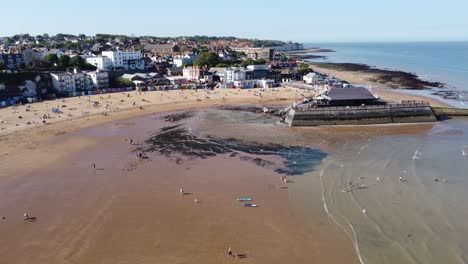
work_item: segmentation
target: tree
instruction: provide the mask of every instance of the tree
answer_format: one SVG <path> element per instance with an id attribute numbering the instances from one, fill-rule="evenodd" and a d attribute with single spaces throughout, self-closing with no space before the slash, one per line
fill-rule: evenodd
<path id="1" fill-rule="evenodd" d="M 93 71 L 97 70 L 97 67 L 89 63 L 85 63 L 84 65 L 79 68 L 82 70 Z"/>
<path id="2" fill-rule="evenodd" d="M 132 81 L 121 77 L 117 77 L 119 78 L 111 79 L 110 84 L 110 86 L 115 88 L 128 87 L 134 87 L 135 85 Z"/>
<path id="3" fill-rule="evenodd" d="M 50 38 L 49 34 L 45 33 L 41 36 L 45 39 L 49 39 Z"/>
<path id="4" fill-rule="evenodd" d="M 298 65 L 297 69 L 297 73 L 300 75 L 305 75 L 312 71 L 309 66 L 309 65 L 305 63 L 302 63 Z"/>
<path id="5" fill-rule="evenodd" d="M 71 60 L 69 56 L 67 55 L 62 55 L 59 59 L 59 65 L 64 68 L 65 68 L 69 67 L 70 63 L 70 59 Z"/>
<path id="6" fill-rule="evenodd" d="M 52 65 L 53 65 L 59 62 L 59 59 L 57 55 L 55 54 L 49 54 L 45 56 L 44 60 L 48 63 Z"/>
<path id="7" fill-rule="evenodd" d="M 6 64 L 2 62 L 0 62 L 0 71 L 3 71 L 7 69 Z"/>
<path id="8" fill-rule="evenodd" d="M 74 57 L 70 59 L 70 66 L 75 67 L 81 69 L 86 63 L 86 61 L 80 56 L 74 56 Z"/>
<path id="9" fill-rule="evenodd" d="M 66 47 L 69 49 L 75 48 L 81 50 L 82 48 L 81 44 L 79 43 L 68 42 L 65 46 Z"/>
<path id="10" fill-rule="evenodd" d="M 173 46 L 172 51 L 175 52 L 180 52 L 180 47 L 178 45 L 174 45 L 176 46 Z"/>
<path id="11" fill-rule="evenodd" d="M 246 67 L 250 65 L 254 65 L 255 64 L 255 60 L 252 59 L 252 58 L 248 58 L 242 62 L 241 65 L 242 67 Z"/>
<path id="12" fill-rule="evenodd" d="M 205 66 L 209 67 L 213 67 L 219 63 L 219 55 L 213 52 L 201 52 L 197 59 L 194 61 L 194 65 L 201 67 L 205 67 Z"/>
<path id="13" fill-rule="evenodd" d="M 253 63 L 256 65 L 266 64 L 266 60 L 261 58 L 259 59 L 258 59 Z"/>
<path id="14" fill-rule="evenodd" d="M 287 54 L 281 53 L 281 59 L 279 60 L 283 61 L 287 61 L 288 59 L 289 58 L 285 55 Z"/>

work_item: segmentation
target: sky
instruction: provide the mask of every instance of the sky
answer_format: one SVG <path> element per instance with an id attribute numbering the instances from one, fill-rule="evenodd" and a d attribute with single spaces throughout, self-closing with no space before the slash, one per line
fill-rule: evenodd
<path id="1" fill-rule="evenodd" d="M 289 0 L 285 1 L 269 0 L 177 0 L 80 0 L 76 1 L 54 0 L 13 0 L 1 2 L 0 10 L 0 36 L 9 36 L 21 33 L 36 35 L 46 33 L 52 34 L 61 33 L 93 35 L 97 33 L 122 34 L 139 36 L 144 35 L 163 36 L 190 36 L 194 35 L 229 36 L 304 42 L 370 42 L 433 41 L 468 41 L 468 0 L 462 0 L 312 0 Z"/>

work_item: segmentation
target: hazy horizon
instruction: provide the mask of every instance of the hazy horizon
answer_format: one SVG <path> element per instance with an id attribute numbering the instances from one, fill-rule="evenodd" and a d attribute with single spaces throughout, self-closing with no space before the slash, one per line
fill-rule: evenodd
<path id="1" fill-rule="evenodd" d="M 94 35 L 98 33 L 132 35 L 146 35 L 168 37 L 201 35 L 214 36 L 234 36 L 242 38 L 266 39 L 303 42 L 399 42 L 442 41 L 468 41 L 468 20 L 465 13 L 468 8 L 468 2 L 461 0 L 448 0 L 443 2 L 432 0 L 427 1 L 419 0 L 410 1 L 396 0 L 389 3 L 376 2 L 371 0 L 359 0 L 351 2 L 340 0 L 313 3 L 305 0 L 290 0 L 287 5 L 273 4 L 269 1 L 263 0 L 256 1 L 238 0 L 235 6 L 226 5 L 210 0 L 200 0 L 196 1 L 180 0 L 176 4 L 170 1 L 156 2 L 145 0 L 98 1 L 82 0 L 79 5 L 73 5 L 57 0 L 46 0 L 39 2 L 31 0 L 9 1 L 2 4 L 2 11 L 1 23 L 5 25 L 0 31 L 0 36 L 8 36 L 24 33 L 28 33 L 32 35 L 61 33 Z"/>

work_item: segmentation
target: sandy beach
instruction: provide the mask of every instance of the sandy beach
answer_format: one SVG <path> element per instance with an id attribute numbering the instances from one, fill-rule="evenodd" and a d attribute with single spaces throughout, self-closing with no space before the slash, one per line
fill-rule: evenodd
<path id="1" fill-rule="evenodd" d="M 0 174 L 0 211 L 2 216 L 0 245 L 2 258 L 9 263 L 166 263 L 229 263 L 235 261 L 254 263 L 359 263 L 354 246 L 347 235 L 329 219 L 322 206 L 318 178 L 306 180 L 313 186 L 307 199 L 294 194 L 301 184 L 287 189 L 277 189 L 275 184 L 282 184 L 278 175 L 270 170 L 221 155 L 207 160 L 189 161 L 179 164 L 157 155 L 150 156 L 150 162 L 135 160 L 135 147 L 125 142 L 125 138 L 131 138 L 140 143 L 158 128 L 164 125 L 157 113 L 187 109 L 197 109 L 223 105 L 250 104 L 288 104 L 302 97 L 300 90 L 284 88 L 277 91 L 261 92 L 257 90 L 215 90 L 207 94 L 201 91 L 135 92 L 50 101 L 0 110 L 2 122 Z M 369 129 L 363 134 L 355 129 L 332 128 L 312 129 L 310 133 L 299 133 L 324 148 L 339 141 L 331 130 L 352 137 L 388 131 L 392 133 L 402 130 L 393 126 L 380 129 Z M 257 208 L 243 208 L 236 199 L 242 196 L 255 197 L 255 202 L 262 204 Z M 33 223 L 23 223 L 22 215 L 26 211 L 40 220 Z M 226 256 L 228 246 L 246 258 L 232 259 Z M 266 136 L 258 135 L 258 141 L 269 140 L 276 142 L 274 134 Z M 58 105 L 63 113 L 53 115 L 49 109 Z M 178 192 L 181 187 L 192 194 L 181 197 Z M 420 130 L 421 126 L 408 126 L 405 131 Z M 42 124 L 42 116 L 49 113 L 46 124 Z M 93 101 L 99 101 L 99 106 L 95 108 Z M 99 170 L 91 169 L 94 162 Z M 227 136 L 230 127 L 225 123 Z M 293 132 L 290 143 L 296 140 Z M 392 93 L 395 99 L 401 98 Z"/>
<path id="2" fill-rule="evenodd" d="M 2 237 L 0 244 L 2 259 L 10 263 L 226 263 L 236 262 L 257 263 L 318 263 L 357 263 L 354 250 L 348 239 L 333 223 L 329 222 L 317 198 L 316 204 L 308 204 L 314 208 L 311 221 L 306 221 L 291 204 L 288 189 L 276 188 L 276 184 L 284 185 L 277 174 L 268 169 L 224 155 L 204 160 L 187 160 L 180 164 L 164 157 L 152 155 L 148 161 L 135 160 L 134 145 L 129 145 L 124 138 L 131 138 L 139 145 L 147 136 L 159 128 L 171 124 L 161 120 L 159 115 L 148 115 L 129 119 L 110 121 L 78 130 L 68 129 L 66 133 L 59 133 L 49 128 L 64 126 L 68 121 L 54 124 L 22 144 L 39 144 L 25 151 L 15 151 L 23 155 L 5 155 L 1 166 L 8 171 L 2 181 L 0 187 L 0 211 L 5 218 L 0 226 Z M 260 208 L 245 208 L 236 199 L 243 196 L 253 197 Z M 25 211 L 38 218 L 37 222 L 25 223 L 21 220 Z M 226 250 L 230 247 L 244 258 L 238 259 L 228 257 Z M 39 154 L 50 161 L 30 159 Z M 179 192 L 180 187 L 189 194 L 181 196 Z M 6 136 L 11 138 L 27 130 Z M 36 131 L 45 127 L 28 130 Z M 91 166 L 96 163 L 96 170 Z"/>

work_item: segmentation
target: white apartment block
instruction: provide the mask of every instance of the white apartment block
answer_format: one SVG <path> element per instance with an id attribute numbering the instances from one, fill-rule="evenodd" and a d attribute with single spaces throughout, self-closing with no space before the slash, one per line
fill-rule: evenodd
<path id="1" fill-rule="evenodd" d="M 201 69 L 197 66 L 188 66 L 190 67 L 185 67 L 183 70 L 183 77 L 184 77 L 188 80 L 192 81 L 196 81 L 200 80 L 201 75 Z"/>
<path id="2" fill-rule="evenodd" d="M 126 70 L 144 70 L 145 66 L 144 65 L 144 61 L 141 56 L 141 52 L 139 51 L 105 51 L 103 52 L 102 53 L 102 57 L 106 57 L 110 59 L 112 62 L 112 67 L 117 68 L 123 68 Z"/>
<path id="3" fill-rule="evenodd" d="M 113 67 L 113 62 L 107 57 L 102 56 L 98 56 L 96 57 L 92 57 L 86 58 L 86 62 L 90 64 L 95 66 L 98 70 L 104 71 L 108 71 L 112 69 Z"/>
<path id="4" fill-rule="evenodd" d="M 98 71 L 94 72 L 79 72 L 75 70 L 73 73 L 69 72 L 50 73 L 53 88 L 60 93 L 64 93 L 94 89 L 101 89 L 109 87 L 109 80 L 107 72 L 102 72 Z"/>
<path id="5" fill-rule="evenodd" d="M 226 68 L 224 74 L 224 79 L 226 83 L 229 83 L 237 81 L 244 81 L 246 78 L 246 73 L 245 69 L 241 68 Z"/>

